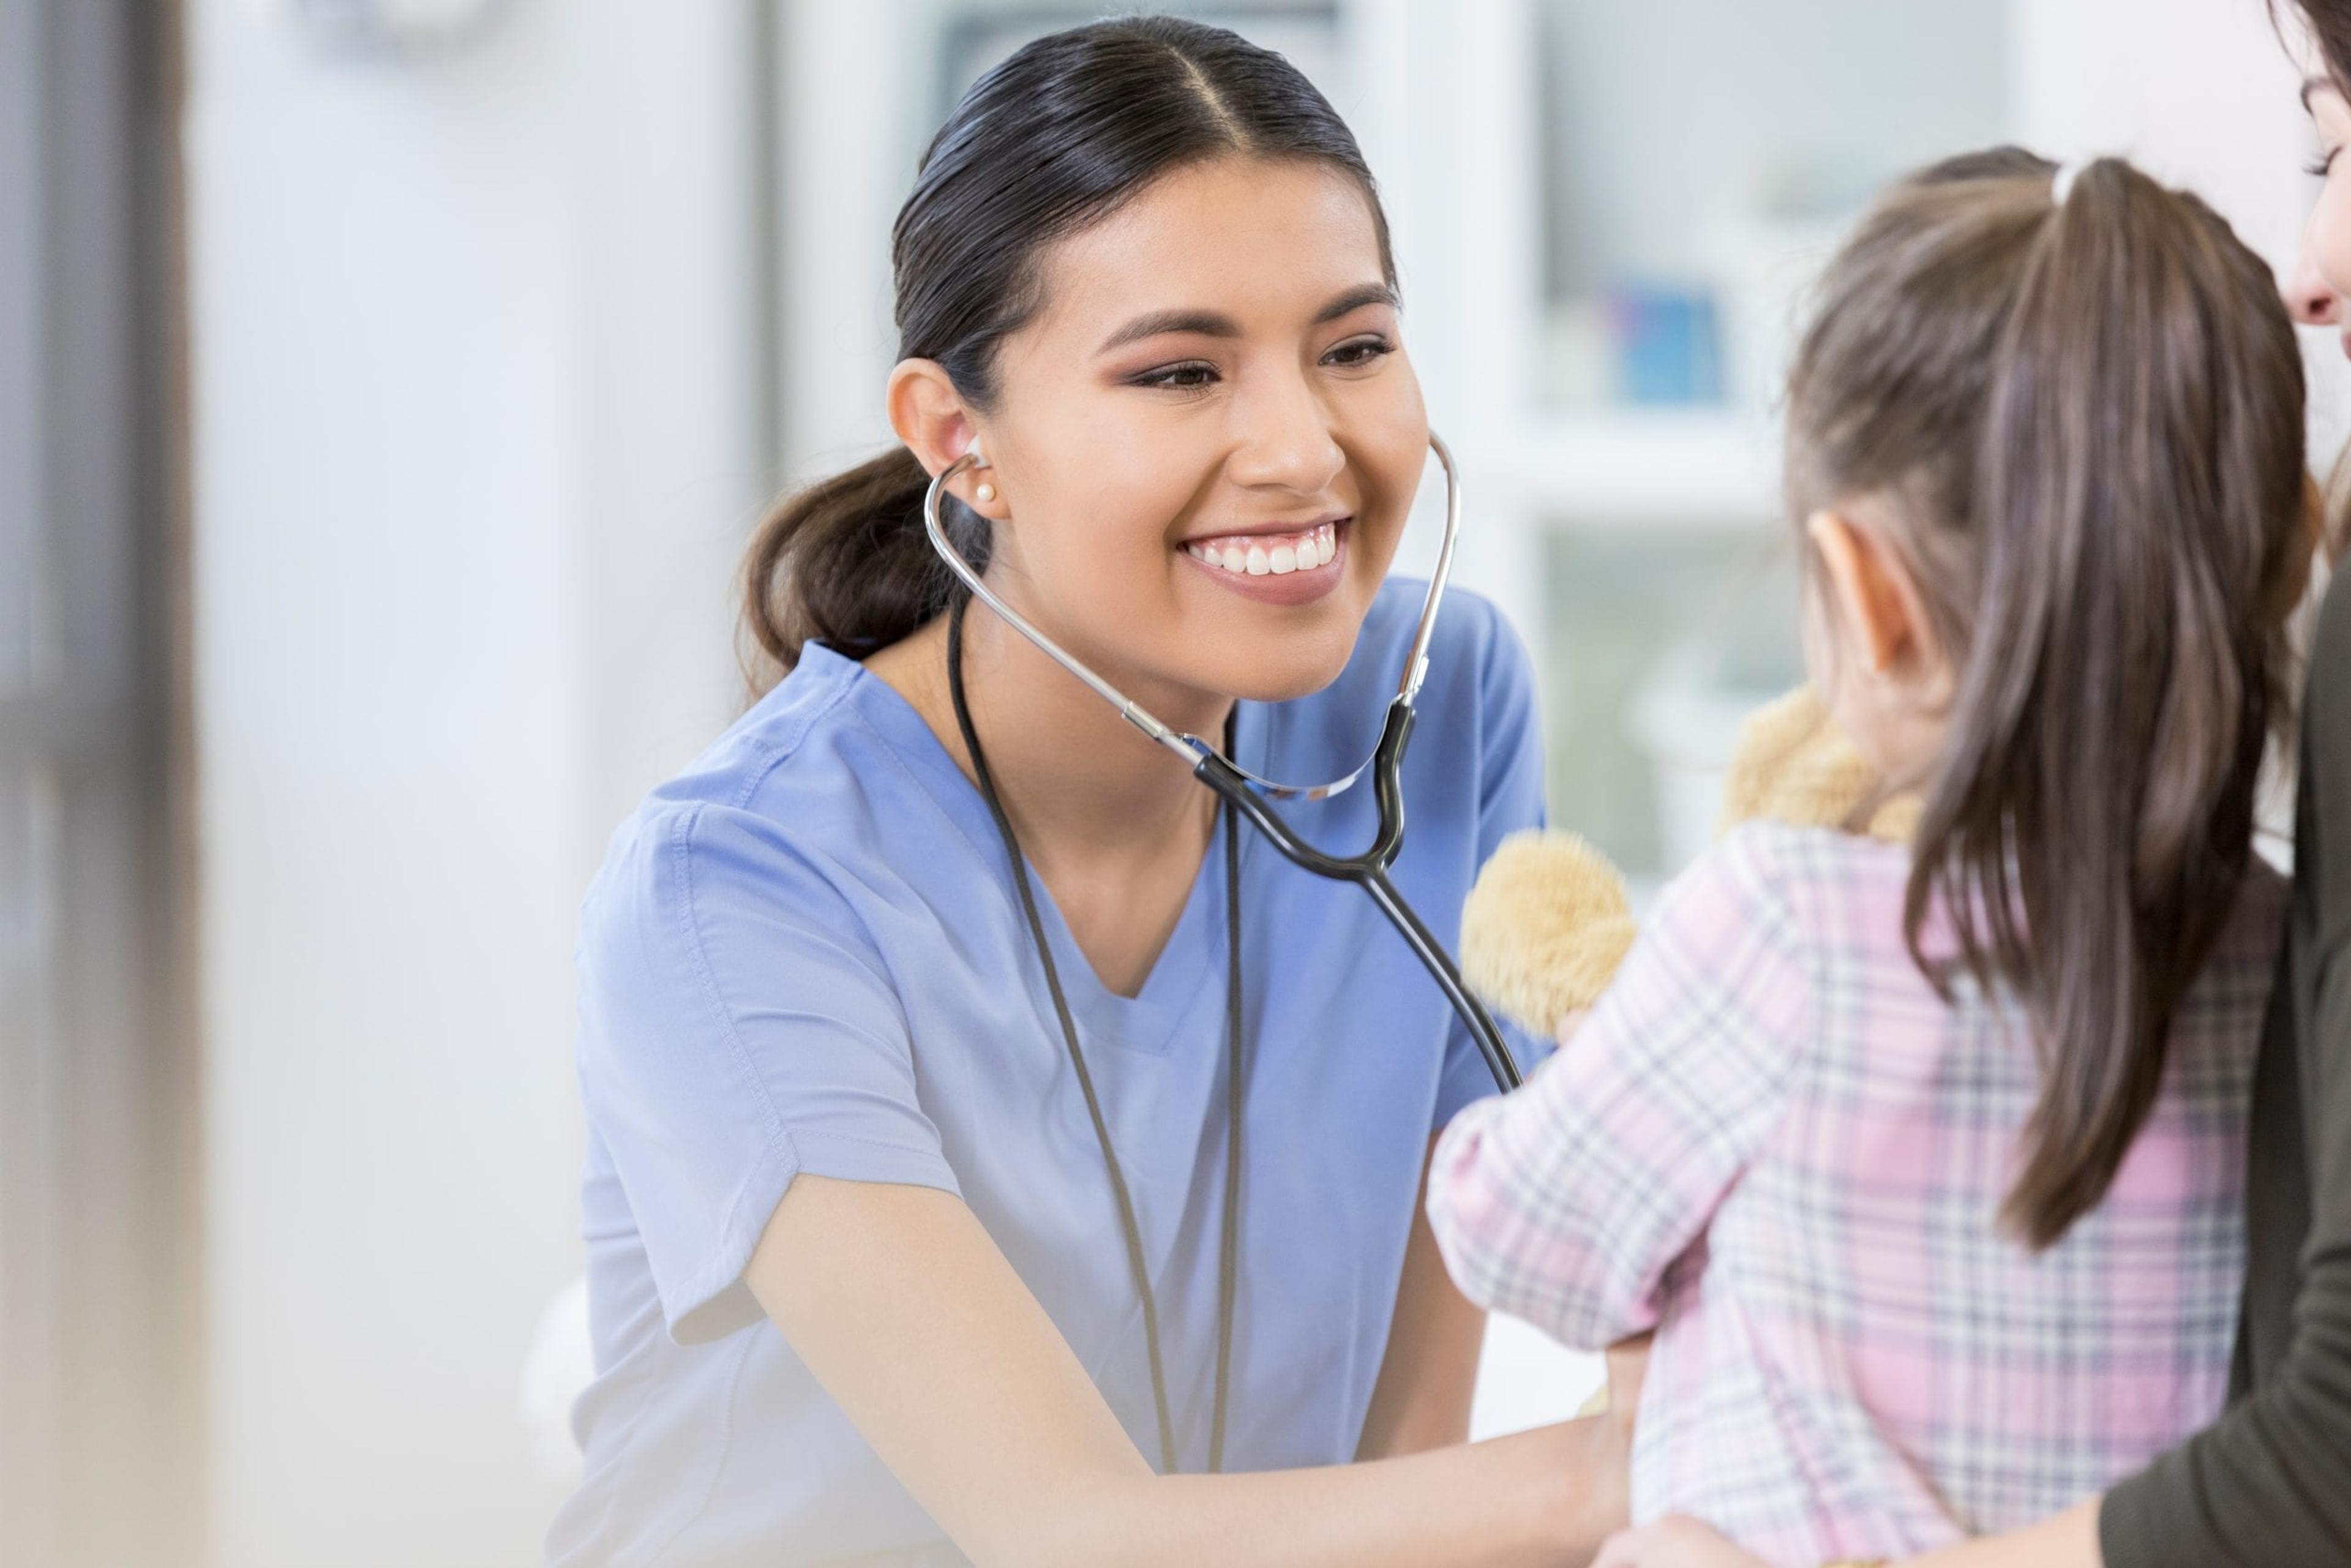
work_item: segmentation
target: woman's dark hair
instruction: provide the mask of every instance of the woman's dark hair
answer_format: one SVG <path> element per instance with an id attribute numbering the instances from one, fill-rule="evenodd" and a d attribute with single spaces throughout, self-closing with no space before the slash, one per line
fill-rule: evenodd
<path id="1" fill-rule="evenodd" d="M 2270 270 L 2207 205 L 2110 158 L 2080 168 L 2062 204 L 2053 199 L 2053 164 L 2005 148 L 1944 162 L 1903 183 L 1879 204 L 1830 267 L 1790 383 L 1787 478 L 1795 517 L 1870 497 L 1891 505 L 1895 548 L 1918 585 L 1931 632 L 1959 671 L 1946 740 L 1916 838 L 1905 925 L 1911 955 L 1947 998 L 1960 976 L 2023 998 L 2041 1060 L 2041 1092 L 2002 1219 L 2035 1247 L 2050 1245 L 2102 1199 L 2157 1098 L 2175 1011 L 2229 917 L 2251 851 L 2257 773 L 2286 711 L 2286 612 L 2307 562 L 2303 363 Z M 1926 952 L 1930 911 L 1947 915 L 1957 951 Z"/>
<path id="2" fill-rule="evenodd" d="M 1165 174 L 1224 155 L 1321 162 L 1355 179 L 1370 204 L 1387 282 L 1395 282 L 1388 234 L 1370 171 L 1345 123 L 1315 88 L 1284 58 L 1222 29 L 1172 16 L 1106 20 L 1031 42 L 975 84 L 932 141 L 893 233 L 899 357 L 937 361 L 966 401 L 984 410 L 995 396 L 998 347 L 1040 307 L 1040 254 L 1049 245 L 1105 218 Z M 784 498 L 759 525 L 746 559 L 744 626 L 757 647 L 749 674 L 758 690 L 796 664 L 804 643 L 819 638 L 858 658 L 901 639 L 946 609 L 956 581 L 927 547 L 919 510 L 928 475 L 904 446 Z M 988 550 L 985 522 L 951 499 L 946 518 L 969 558 L 984 563 Z"/>
<path id="3" fill-rule="evenodd" d="M 2290 9 L 2304 19 L 2322 55 L 2330 76 L 2351 97 L 2351 0 L 2269 0 L 2273 18 Z"/>

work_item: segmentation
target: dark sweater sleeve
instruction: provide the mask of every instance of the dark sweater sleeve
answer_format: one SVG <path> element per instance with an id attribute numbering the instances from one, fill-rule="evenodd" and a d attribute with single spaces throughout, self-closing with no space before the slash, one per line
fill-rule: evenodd
<path id="1" fill-rule="evenodd" d="M 2257 1333 L 2252 1358 L 2254 1386 L 2211 1427 L 2107 1494 L 2098 1525 L 2105 1568 L 2341 1568 L 2351 1563 L 2351 966 L 2333 962 L 2351 925 L 2351 571 L 2330 589 L 2314 644 L 2305 706 L 2297 814 L 2295 892 L 2272 1027 L 2291 1031 L 2264 1049 L 2287 1048 L 2295 1071 L 2265 1060 L 2253 1122 L 2256 1144 L 2248 1196 L 2257 1233 L 2266 1212 L 2302 1213 L 2306 1182 L 2308 1225 L 2285 1345 L 2265 1357 Z M 2249 1302 L 2293 1285 L 2267 1275 L 2295 1266 L 2292 1249 L 2255 1246 Z M 2282 1126 L 2302 1160 L 2264 1160 L 2263 1128 Z M 2258 1103 L 2273 1091 L 2287 1102 Z"/>

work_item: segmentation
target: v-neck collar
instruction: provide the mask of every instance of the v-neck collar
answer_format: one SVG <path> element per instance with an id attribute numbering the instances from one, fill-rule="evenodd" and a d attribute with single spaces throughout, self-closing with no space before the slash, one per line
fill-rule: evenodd
<path id="1" fill-rule="evenodd" d="M 1217 811 L 1207 848 L 1175 925 L 1136 995 L 1123 997 L 1104 985 L 1079 946 L 1044 881 L 1030 869 L 1041 924 L 1083 1040 L 1164 1055 L 1186 1022 L 1211 999 L 1222 1007 L 1222 988 L 1206 984 L 1226 943 L 1225 843 L 1228 813 Z M 845 681 L 852 707 L 893 753 L 989 869 L 992 881 L 1019 922 L 1026 926 L 1002 841 L 982 794 L 952 758 L 926 721 L 900 693 L 854 661 L 817 642 L 804 647 L 801 666 L 819 662 L 824 677 Z M 1245 839 L 1240 847 L 1245 863 L 1253 846 Z M 1250 727 L 1246 716 L 1237 721 L 1237 733 Z"/>

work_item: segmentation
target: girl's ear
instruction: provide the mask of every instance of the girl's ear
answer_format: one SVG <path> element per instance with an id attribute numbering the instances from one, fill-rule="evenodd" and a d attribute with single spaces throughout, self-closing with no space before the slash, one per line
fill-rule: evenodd
<path id="1" fill-rule="evenodd" d="M 887 388 L 887 409 L 893 430 L 927 472 L 935 475 L 980 444 L 977 420 L 942 366 L 931 360 L 911 359 L 900 362 L 893 371 Z M 999 476 L 968 470 L 950 482 L 949 489 L 972 510 L 1000 522 L 1008 514 Z M 983 483 L 990 488 L 985 500 L 976 494 Z"/>
<path id="2" fill-rule="evenodd" d="M 1914 587 L 1901 563 L 1876 536 L 1839 511 L 1823 509 L 1808 518 L 1805 531 L 1819 553 L 1834 608 L 1874 674 L 1885 675 L 1896 670 L 1907 657 L 1925 651 L 1925 622 Z"/>

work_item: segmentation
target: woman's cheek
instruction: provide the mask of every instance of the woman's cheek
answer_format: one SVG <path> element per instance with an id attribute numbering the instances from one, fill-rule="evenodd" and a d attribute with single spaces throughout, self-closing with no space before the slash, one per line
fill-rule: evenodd
<path id="1" fill-rule="evenodd" d="M 1364 467 L 1364 504 L 1391 516 L 1391 536 L 1399 538 L 1418 494 L 1425 486 L 1441 490 L 1446 479 L 1429 447 L 1430 428 L 1416 381 L 1405 365 L 1397 373 L 1383 378 L 1374 390 L 1376 400 L 1358 452 Z"/>
<path id="2" fill-rule="evenodd" d="M 2311 242 L 2320 275 L 2339 298 L 2351 298 L 2351 172 L 2331 175 L 2323 188 L 2311 219 Z"/>

